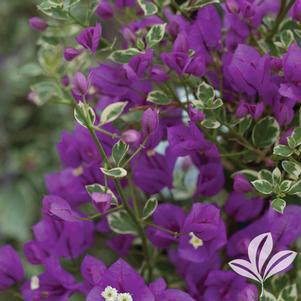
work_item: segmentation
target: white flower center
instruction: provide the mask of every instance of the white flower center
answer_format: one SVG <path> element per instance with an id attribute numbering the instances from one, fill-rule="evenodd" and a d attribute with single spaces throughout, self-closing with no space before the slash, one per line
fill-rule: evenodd
<path id="1" fill-rule="evenodd" d="M 31 278 L 30 287 L 31 290 L 35 290 L 39 289 L 40 285 L 39 282 L 39 278 L 36 276 L 34 276 Z"/>
<path id="2" fill-rule="evenodd" d="M 82 175 L 84 171 L 82 166 L 78 166 L 78 167 L 73 169 L 72 174 L 75 176 L 81 176 Z"/>
<path id="3" fill-rule="evenodd" d="M 118 291 L 114 288 L 110 287 L 112 286 L 107 286 L 103 292 L 102 291 L 101 295 L 105 300 L 106 301 L 116 301 L 116 299 L 118 295 Z"/>
<path id="4" fill-rule="evenodd" d="M 131 295 L 132 294 L 126 293 L 120 293 L 119 295 L 118 293 L 117 301 L 133 301 L 133 299 Z"/>
<path id="5" fill-rule="evenodd" d="M 202 244 L 204 244 L 202 239 L 198 238 L 193 232 L 190 232 L 189 235 L 191 236 L 191 240 L 190 238 L 189 242 L 193 247 L 193 248 L 197 250 L 200 247 L 204 245 Z"/>
<path id="6" fill-rule="evenodd" d="M 106 301 L 133 301 L 133 299 L 130 293 L 118 293 L 118 291 L 117 289 L 110 286 L 107 286 L 103 292 L 102 291 L 101 295 L 105 300 Z"/>

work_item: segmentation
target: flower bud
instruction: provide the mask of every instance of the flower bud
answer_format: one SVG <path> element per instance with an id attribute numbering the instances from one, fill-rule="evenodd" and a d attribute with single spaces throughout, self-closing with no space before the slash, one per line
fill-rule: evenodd
<path id="1" fill-rule="evenodd" d="M 292 11 L 292 16 L 294 20 L 301 22 L 301 0 L 297 0 L 293 6 Z"/>
<path id="2" fill-rule="evenodd" d="M 24 270 L 19 256 L 15 249 L 13 248 L 9 245 L 5 245 L 0 248 L 0 267 L 1 265 L 0 273 L 0 291 L 2 291 L 14 285 L 24 277 Z"/>
<path id="3" fill-rule="evenodd" d="M 32 240 L 25 243 L 23 249 L 24 249 L 24 253 L 26 257 L 27 261 L 34 265 L 41 264 L 42 264 L 45 259 L 50 255 L 48 254 L 47 254 L 46 250 L 43 249 L 37 241 Z"/>
<path id="4" fill-rule="evenodd" d="M 237 0 L 226 0 L 226 6 L 229 12 L 233 14 L 239 14 L 240 10 L 239 3 L 238 5 Z"/>
<path id="5" fill-rule="evenodd" d="M 72 86 L 72 93 L 76 100 L 80 100 L 87 94 L 89 86 L 88 82 L 85 76 L 85 75 L 80 72 L 77 72 L 74 77 L 73 79 Z"/>
<path id="6" fill-rule="evenodd" d="M 91 195 L 93 205 L 98 211 L 99 212 L 103 214 L 104 213 L 110 208 L 112 200 L 112 195 L 110 194 L 99 192 L 93 192 Z"/>
<path id="7" fill-rule="evenodd" d="M 29 23 L 31 27 L 35 30 L 40 31 L 44 31 L 48 26 L 48 22 L 43 19 L 39 17 L 32 17 L 29 19 Z"/>
<path id="8" fill-rule="evenodd" d="M 247 178 L 240 174 L 238 174 L 234 176 L 234 180 L 233 187 L 234 191 L 238 192 L 245 193 L 252 191 L 252 187 L 250 183 L 247 179 Z"/>
<path id="9" fill-rule="evenodd" d="M 96 9 L 96 15 L 105 20 L 112 18 L 114 15 L 113 7 L 112 6 L 109 2 L 105 0 L 101 0 L 98 5 Z"/>
<path id="10" fill-rule="evenodd" d="M 27 98 L 28 101 L 34 104 L 37 104 L 38 102 L 38 97 L 36 93 L 32 91 L 28 93 Z"/>
<path id="11" fill-rule="evenodd" d="M 140 141 L 141 134 L 137 131 L 133 129 L 130 129 L 122 133 L 121 138 L 122 141 L 130 145 L 134 144 Z"/>
<path id="12" fill-rule="evenodd" d="M 80 55 L 81 51 L 75 48 L 69 47 L 68 47 L 64 49 L 64 57 L 66 61 L 71 61 L 79 55 Z"/>
<path id="13" fill-rule="evenodd" d="M 159 120 L 158 111 L 150 108 L 143 113 L 142 120 L 142 129 L 145 134 L 148 135 L 152 134 L 158 127 L 159 125 Z"/>
<path id="14" fill-rule="evenodd" d="M 204 119 L 205 119 L 205 114 L 202 112 L 194 108 L 190 105 L 189 104 L 188 112 L 190 119 L 193 122 L 198 122 Z"/>
<path id="15" fill-rule="evenodd" d="M 150 76 L 153 81 L 158 82 L 164 82 L 168 80 L 169 78 L 167 74 L 160 65 L 154 65 L 150 72 Z"/>
<path id="16" fill-rule="evenodd" d="M 136 35 L 135 34 L 130 28 L 126 27 L 124 29 L 123 27 L 122 34 L 123 36 L 126 41 L 131 44 L 135 44 L 137 39 Z"/>
<path id="17" fill-rule="evenodd" d="M 274 71 L 280 71 L 282 69 L 283 65 L 283 63 L 282 58 L 276 57 L 271 57 L 271 66 Z"/>

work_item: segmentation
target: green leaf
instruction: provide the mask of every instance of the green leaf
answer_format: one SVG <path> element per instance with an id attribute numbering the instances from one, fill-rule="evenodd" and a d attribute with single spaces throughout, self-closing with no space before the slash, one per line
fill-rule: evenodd
<path id="1" fill-rule="evenodd" d="M 291 137 L 295 138 L 294 139 L 297 147 L 298 146 L 301 144 L 301 127 L 296 127 L 298 128 L 295 128 L 291 136 Z"/>
<path id="2" fill-rule="evenodd" d="M 107 216 L 109 226 L 115 233 L 122 234 L 133 234 L 133 235 L 137 234 L 136 228 L 134 223 L 131 218 L 125 210 L 120 210 L 120 211 L 112 213 Z"/>
<path id="3" fill-rule="evenodd" d="M 210 100 L 205 103 L 204 109 L 210 110 L 214 110 L 222 106 L 223 106 L 223 102 L 222 99 L 218 98 L 215 99 L 211 100 Z"/>
<path id="4" fill-rule="evenodd" d="M 35 63 L 30 63 L 25 65 L 20 68 L 19 73 L 24 76 L 32 76 L 32 77 L 40 75 L 44 72 L 43 71 L 39 65 Z"/>
<path id="5" fill-rule="evenodd" d="M 99 184 L 90 184 L 92 185 L 87 185 L 85 186 L 88 193 L 90 195 L 95 192 L 105 193 L 113 195 L 112 196 L 112 203 L 116 205 L 118 205 L 118 200 L 116 196 L 109 188 Z"/>
<path id="6" fill-rule="evenodd" d="M 219 128 L 221 124 L 220 123 L 220 122 L 214 120 L 208 119 L 206 119 L 202 121 L 201 124 L 203 126 L 206 128 L 211 129 L 215 129 Z"/>
<path id="7" fill-rule="evenodd" d="M 141 219 L 145 220 L 149 218 L 155 211 L 157 209 L 158 203 L 157 199 L 155 198 L 150 198 L 146 203 L 143 209 L 143 218 Z"/>
<path id="8" fill-rule="evenodd" d="M 74 116 L 77 122 L 84 127 L 91 126 L 93 126 L 95 122 L 96 118 L 94 110 L 86 103 L 80 102 L 78 106 L 74 110 Z"/>
<path id="9" fill-rule="evenodd" d="M 119 166 L 127 153 L 129 149 L 129 145 L 124 142 L 121 140 L 119 140 L 113 147 L 112 152 L 112 156 L 117 166 Z"/>
<path id="10" fill-rule="evenodd" d="M 289 147 L 285 145 L 279 145 L 275 146 L 273 150 L 273 154 L 276 155 L 284 157 L 288 157 L 292 155 L 293 154 L 293 150 Z"/>
<path id="11" fill-rule="evenodd" d="M 283 180 L 285 181 L 282 181 L 280 185 L 280 189 L 282 192 L 286 192 L 289 191 L 290 188 L 292 184 L 292 181 L 288 180 Z"/>
<path id="12" fill-rule="evenodd" d="M 182 9 L 187 10 L 185 11 L 190 11 L 194 10 L 199 9 L 206 6 L 210 4 L 219 3 L 221 2 L 218 0 L 196 0 L 194 1 L 188 1 L 182 5 Z"/>
<path id="13" fill-rule="evenodd" d="M 64 10 L 69 10 L 77 4 L 80 3 L 80 0 L 64 0 Z"/>
<path id="14" fill-rule="evenodd" d="M 126 176 L 127 175 L 127 171 L 125 169 L 118 167 L 117 168 L 113 168 L 109 170 L 104 168 L 101 168 L 101 171 L 106 175 L 110 177 L 117 178 L 122 178 Z"/>
<path id="15" fill-rule="evenodd" d="M 289 278 L 287 274 L 282 275 L 276 276 L 271 279 L 271 283 L 273 290 L 274 293 L 278 295 L 279 295 L 282 289 L 289 285 Z"/>
<path id="16" fill-rule="evenodd" d="M 245 134 L 245 133 L 250 127 L 252 123 L 252 119 L 253 120 L 250 116 L 246 116 L 246 117 L 241 119 L 238 124 L 238 131 L 241 135 Z"/>
<path id="17" fill-rule="evenodd" d="M 52 17 L 56 19 L 61 19 L 59 20 L 65 19 L 67 18 L 67 14 L 64 10 L 64 5 L 62 1 L 60 0 L 44 0 L 36 7 L 45 14 Z"/>
<path id="18" fill-rule="evenodd" d="M 291 136 L 287 138 L 288 146 L 292 149 L 294 149 L 296 146 L 296 142 L 294 138 L 294 137 Z"/>
<path id="19" fill-rule="evenodd" d="M 279 184 L 281 182 L 282 176 L 280 169 L 277 167 L 273 170 L 272 175 L 273 183 L 275 184 Z"/>
<path id="20" fill-rule="evenodd" d="M 269 292 L 265 291 L 264 294 L 265 295 L 258 300 L 262 301 L 277 301 L 276 297 L 272 294 Z"/>
<path id="21" fill-rule="evenodd" d="M 142 51 L 145 50 L 145 46 L 144 41 L 140 38 L 139 37 L 136 41 L 136 47 L 140 50 Z"/>
<path id="22" fill-rule="evenodd" d="M 212 86 L 211 86 L 205 82 L 202 82 L 198 87 L 197 91 L 197 95 L 198 99 L 204 102 L 205 103 L 209 101 L 214 99 L 215 97 L 215 92 Z"/>
<path id="23" fill-rule="evenodd" d="M 34 94 L 34 98 L 33 100 L 35 104 L 40 106 L 50 101 L 58 100 L 59 99 L 63 99 L 63 95 L 59 87 L 55 82 L 49 80 L 45 81 L 39 82 L 31 86 L 31 90 Z"/>
<path id="24" fill-rule="evenodd" d="M 258 174 L 259 179 L 262 179 L 267 181 L 272 184 L 273 183 L 273 179 L 272 172 L 266 169 L 262 169 L 264 170 L 260 170 Z"/>
<path id="25" fill-rule="evenodd" d="M 150 49 L 151 48 L 160 42 L 163 38 L 165 33 L 166 23 L 165 24 L 161 24 L 153 25 L 150 29 L 146 36 L 146 39 L 147 45 Z"/>
<path id="26" fill-rule="evenodd" d="M 100 121 L 102 125 L 105 124 L 106 124 L 115 120 L 121 115 L 125 108 L 128 102 L 127 101 L 125 102 L 119 102 L 113 103 L 109 105 L 102 111 Z"/>
<path id="27" fill-rule="evenodd" d="M 156 5 L 149 1 L 145 0 L 137 0 L 137 1 L 139 5 L 143 11 L 145 16 L 148 16 L 156 14 L 158 11 L 158 9 Z"/>
<path id="28" fill-rule="evenodd" d="M 286 48 L 287 48 L 293 43 L 294 39 L 294 35 L 292 31 L 290 30 L 284 30 L 286 31 L 282 31 L 280 35 L 280 39 L 285 49 Z"/>
<path id="29" fill-rule="evenodd" d="M 257 122 L 253 129 L 252 136 L 252 138 L 253 144 L 260 148 L 265 148 L 270 146 L 275 143 L 278 138 L 280 131 L 279 125 L 278 124 L 276 120 L 272 117 L 265 117 Z"/>
<path id="30" fill-rule="evenodd" d="M 138 49 L 134 48 L 127 48 L 129 49 L 121 50 L 117 50 L 112 53 L 109 57 L 112 61 L 122 64 L 128 63 L 132 58 L 141 53 Z"/>
<path id="31" fill-rule="evenodd" d="M 274 210 L 280 213 L 284 213 L 283 212 L 286 206 L 286 204 L 285 200 L 278 198 L 276 200 L 275 198 L 272 202 L 272 206 Z"/>
<path id="32" fill-rule="evenodd" d="M 159 90 L 155 90 L 151 92 L 150 92 L 147 97 L 147 101 L 154 103 L 158 105 L 166 105 L 170 104 L 171 100 L 165 93 Z"/>
<path id="33" fill-rule="evenodd" d="M 296 284 L 292 284 L 292 285 L 287 286 L 281 291 L 277 301 L 297 301 L 298 299 L 298 295 L 297 288 Z"/>
<path id="34" fill-rule="evenodd" d="M 240 170 L 234 173 L 233 172 L 233 176 L 238 175 L 236 174 L 241 174 L 245 176 L 250 182 L 253 181 L 255 181 L 258 177 L 258 172 L 253 170 L 247 169 L 242 169 L 244 170 Z"/>
<path id="35" fill-rule="evenodd" d="M 290 161 L 284 160 L 286 161 L 282 161 L 282 163 L 281 163 L 283 168 L 288 174 L 290 176 L 295 179 L 298 179 L 301 173 L 301 168 L 297 163 Z"/>
<path id="36" fill-rule="evenodd" d="M 253 186 L 254 186 L 256 190 L 263 194 L 268 195 L 272 193 L 273 191 L 273 187 L 271 183 L 265 180 L 256 180 L 251 182 Z"/>
<path id="37" fill-rule="evenodd" d="M 301 193 L 301 180 L 298 181 L 293 184 L 288 192 L 288 194 L 292 195 Z"/>

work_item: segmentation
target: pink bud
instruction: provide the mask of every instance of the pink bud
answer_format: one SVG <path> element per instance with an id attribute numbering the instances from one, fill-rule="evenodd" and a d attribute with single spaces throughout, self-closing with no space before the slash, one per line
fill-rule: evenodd
<path id="1" fill-rule="evenodd" d="M 96 9 L 96 15 L 105 20 L 112 18 L 114 15 L 113 7 L 112 6 L 109 2 L 105 0 L 101 0 L 98 5 Z"/>
<path id="2" fill-rule="evenodd" d="M 32 17 L 29 19 L 29 23 L 31 27 L 35 30 L 40 31 L 44 31 L 48 26 L 48 22 L 43 19 L 39 17 Z"/>
<path id="3" fill-rule="evenodd" d="M 142 120 L 142 129 L 144 133 L 148 135 L 151 134 L 158 128 L 159 124 L 159 120 L 158 111 L 150 108 L 143 113 Z"/>
<path id="4" fill-rule="evenodd" d="M 93 205 L 98 211 L 99 212 L 103 214 L 104 213 L 110 208 L 112 200 L 112 196 L 113 195 L 100 192 L 93 192 L 91 195 Z"/>
<path id="5" fill-rule="evenodd" d="M 234 182 L 233 187 L 234 191 L 238 192 L 245 193 L 252 191 L 252 187 L 250 183 L 246 177 L 240 174 L 238 174 L 234 176 Z"/>
<path id="6" fill-rule="evenodd" d="M 80 72 L 77 72 L 74 77 L 72 83 L 72 93 L 76 100 L 80 100 L 87 94 L 89 86 L 88 82 L 85 76 L 85 75 Z"/>
<path id="7" fill-rule="evenodd" d="M 122 133 L 121 138 L 125 143 L 130 144 L 128 145 L 134 144 L 140 141 L 141 135 L 139 132 L 133 129 L 131 129 Z"/>
<path id="8" fill-rule="evenodd" d="M 75 48 L 69 47 L 68 47 L 64 49 L 64 57 L 66 61 L 71 61 L 79 55 L 80 55 L 81 51 Z"/>

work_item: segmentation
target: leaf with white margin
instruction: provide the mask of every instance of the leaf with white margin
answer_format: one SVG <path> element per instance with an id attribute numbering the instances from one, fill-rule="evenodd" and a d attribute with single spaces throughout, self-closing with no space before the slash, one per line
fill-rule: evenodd
<path id="1" fill-rule="evenodd" d="M 117 178 L 121 178 L 127 176 L 127 171 L 125 169 L 118 167 L 110 169 L 109 170 L 105 168 L 100 168 L 102 172 L 103 173 L 108 176 L 110 177 Z"/>
<path id="2" fill-rule="evenodd" d="M 266 280 L 272 276 L 282 271 L 291 265 L 295 258 L 297 254 L 296 252 L 288 250 L 284 250 L 286 251 L 281 251 L 277 253 L 272 257 L 267 266 L 265 270 L 264 276 L 264 280 Z M 273 265 L 277 262 L 278 262 L 275 266 Z M 277 261 L 282 260 L 279 262 Z"/>
<path id="3" fill-rule="evenodd" d="M 256 267 L 257 270 L 260 275 L 261 271 L 261 270 L 264 264 L 271 253 L 273 248 L 273 242 L 271 233 L 264 233 L 254 238 L 250 243 L 248 249 L 248 253 L 249 259 L 252 265 L 252 266 Z M 260 251 L 259 256 L 258 267 L 257 269 L 256 258 L 258 253 L 259 247 L 262 243 L 264 240 L 264 243 Z"/>
<path id="4" fill-rule="evenodd" d="M 262 278 L 258 273 L 256 267 L 254 269 L 254 266 L 249 262 L 243 259 L 237 259 L 230 262 L 229 263 L 230 267 L 237 273 L 240 275 L 256 281 L 258 282 L 262 282 Z"/>
<path id="5" fill-rule="evenodd" d="M 106 124 L 115 120 L 121 115 L 125 108 L 128 102 L 126 101 L 124 102 L 116 102 L 109 105 L 102 111 L 101 116 L 101 125 Z"/>

